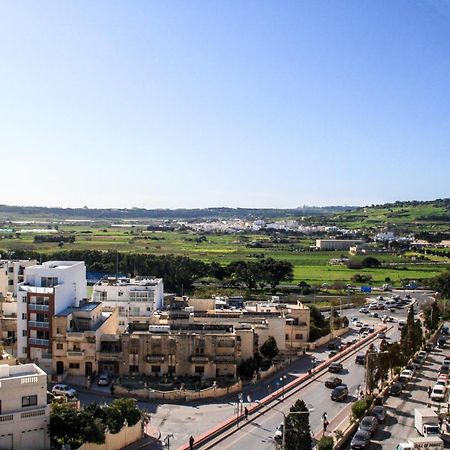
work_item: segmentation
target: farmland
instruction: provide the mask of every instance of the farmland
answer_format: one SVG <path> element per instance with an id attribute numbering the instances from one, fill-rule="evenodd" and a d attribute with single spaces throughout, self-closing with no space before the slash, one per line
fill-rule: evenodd
<path id="1" fill-rule="evenodd" d="M 329 264 L 331 258 L 338 258 L 347 252 L 311 251 L 310 247 L 314 240 L 296 237 L 290 239 L 288 243 L 278 243 L 266 235 L 256 234 L 216 234 L 200 235 L 192 231 L 146 231 L 132 226 L 118 228 L 99 226 L 59 225 L 58 233 L 65 236 L 69 235 L 75 238 L 74 243 L 66 243 L 60 248 L 57 242 L 34 243 L 34 235 L 43 235 L 42 231 L 36 233 L 32 232 L 6 236 L 0 242 L 0 252 L 19 250 L 38 251 L 45 260 L 45 255 L 59 250 L 86 250 L 117 251 L 123 253 L 137 253 L 161 255 L 170 254 L 188 257 L 210 263 L 215 262 L 225 266 L 233 261 L 245 260 L 249 261 L 267 257 L 291 262 L 294 267 L 294 284 L 304 281 L 310 284 L 332 283 L 337 281 L 348 283 L 355 273 L 371 275 L 376 284 L 384 283 L 386 278 L 390 278 L 394 284 L 399 284 L 402 279 L 420 280 L 436 276 L 448 267 L 448 257 L 431 257 L 425 260 L 415 261 L 413 253 L 405 255 L 385 254 L 374 254 L 382 263 L 382 267 L 356 270 L 347 268 L 345 264 Z M 250 245 L 257 241 L 261 247 L 255 248 Z"/>

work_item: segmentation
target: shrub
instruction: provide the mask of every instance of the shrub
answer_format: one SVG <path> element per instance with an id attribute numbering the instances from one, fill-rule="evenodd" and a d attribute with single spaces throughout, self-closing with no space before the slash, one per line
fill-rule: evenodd
<path id="1" fill-rule="evenodd" d="M 317 450 L 332 450 L 333 448 L 334 442 L 332 437 L 328 436 L 322 436 L 322 437 L 318 443 Z"/>
<path id="2" fill-rule="evenodd" d="M 352 406 L 352 419 L 355 420 L 361 419 L 365 414 L 372 401 L 372 397 L 367 397 L 364 399 L 362 399 L 355 402 Z"/>

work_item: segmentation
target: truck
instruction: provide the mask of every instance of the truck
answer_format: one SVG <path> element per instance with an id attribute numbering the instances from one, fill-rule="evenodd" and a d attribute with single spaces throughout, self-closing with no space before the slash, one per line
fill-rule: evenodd
<path id="1" fill-rule="evenodd" d="M 440 437 L 436 436 L 428 436 L 430 437 L 409 438 L 407 442 L 401 443 L 397 446 L 396 450 L 418 450 L 424 449 L 441 450 L 444 448 L 443 441 Z"/>
<path id="2" fill-rule="evenodd" d="M 430 408 L 415 408 L 415 427 L 421 436 L 427 437 L 431 435 L 440 435 L 439 419 L 437 413 Z"/>

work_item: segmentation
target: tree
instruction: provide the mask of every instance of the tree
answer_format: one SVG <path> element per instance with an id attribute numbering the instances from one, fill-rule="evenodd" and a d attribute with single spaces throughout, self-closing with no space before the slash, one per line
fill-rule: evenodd
<path id="1" fill-rule="evenodd" d="M 312 446 L 312 440 L 309 422 L 309 414 L 308 409 L 304 401 L 300 399 L 290 408 L 290 412 L 306 412 L 299 414 L 288 414 L 285 421 L 286 426 L 284 431 L 285 435 L 285 450 L 310 450 Z"/>
<path id="2" fill-rule="evenodd" d="M 318 443 L 317 450 L 333 450 L 334 442 L 333 438 L 330 436 L 322 436 Z"/>
<path id="3" fill-rule="evenodd" d="M 377 354 L 373 344 L 371 344 L 368 349 L 366 355 L 366 368 L 365 366 L 366 374 L 366 391 L 372 396 L 373 391 L 377 384 L 378 363 L 377 358 Z"/>
<path id="4" fill-rule="evenodd" d="M 428 330 L 436 330 L 438 327 L 440 319 L 440 311 L 436 301 L 433 301 L 425 310 L 424 312 L 425 324 Z"/>
<path id="5" fill-rule="evenodd" d="M 429 283 L 431 288 L 434 290 L 439 292 L 443 298 L 450 298 L 450 270 L 447 270 L 447 271 L 431 279 Z"/>
<path id="6" fill-rule="evenodd" d="M 352 408 L 352 416 L 353 420 L 357 420 L 363 418 L 372 400 L 370 397 L 368 398 L 362 399 L 357 401 L 353 403 Z"/>
<path id="7" fill-rule="evenodd" d="M 367 257 L 365 257 L 361 262 L 362 267 L 365 268 L 377 268 L 381 266 L 381 264 L 379 260 L 373 257 L 369 256 Z"/>
<path id="8" fill-rule="evenodd" d="M 126 422 L 129 426 L 133 426 L 143 418 L 143 414 L 136 405 L 136 400 L 132 398 L 121 398 L 115 400 L 108 406 L 106 414 L 106 423 L 111 433 L 118 433 Z"/>
<path id="9" fill-rule="evenodd" d="M 52 409 L 50 416 L 49 432 L 51 441 L 54 446 L 70 445 L 71 447 L 76 448 L 80 446 L 86 441 L 84 433 L 84 428 L 80 413 L 67 404 L 55 404 Z"/>
<path id="10" fill-rule="evenodd" d="M 277 261 L 272 258 L 269 258 L 261 260 L 258 265 L 263 274 L 264 281 L 266 281 L 273 290 L 282 280 L 291 281 L 293 278 L 293 265 L 288 261 Z"/>
<path id="11" fill-rule="evenodd" d="M 269 336 L 268 338 L 263 344 L 260 349 L 260 351 L 262 355 L 270 360 L 272 360 L 279 352 L 275 338 L 273 336 Z"/>
<path id="12" fill-rule="evenodd" d="M 417 343 L 417 330 L 415 329 L 414 316 L 414 310 L 411 306 L 408 311 L 407 317 L 406 324 L 402 330 L 401 335 L 401 343 L 403 352 L 407 358 L 411 357 L 414 353 L 421 345 L 421 340 Z"/>
<path id="13" fill-rule="evenodd" d="M 240 363 L 238 367 L 238 373 L 241 378 L 251 378 L 258 369 L 258 365 L 257 361 L 253 358 L 248 358 Z"/>

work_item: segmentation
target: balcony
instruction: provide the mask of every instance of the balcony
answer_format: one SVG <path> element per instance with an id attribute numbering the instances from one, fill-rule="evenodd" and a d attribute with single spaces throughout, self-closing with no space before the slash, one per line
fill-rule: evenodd
<path id="1" fill-rule="evenodd" d="M 121 361 L 122 359 L 122 352 L 107 352 L 102 351 L 97 354 L 99 362 L 100 361 Z"/>
<path id="2" fill-rule="evenodd" d="M 49 305 L 38 304 L 34 303 L 29 303 L 28 306 L 29 311 L 49 311 Z"/>
<path id="3" fill-rule="evenodd" d="M 214 359 L 215 364 L 216 363 L 220 363 L 225 364 L 223 363 L 233 364 L 237 364 L 237 359 L 233 356 L 235 355 L 216 355 Z"/>
<path id="4" fill-rule="evenodd" d="M 70 358 L 83 358 L 84 356 L 84 350 L 72 350 L 67 352 L 67 356 Z"/>
<path id="5" fill-rule="evenodd" d="M 146 362 L 149 363 L 163 363 L 165 360 L 165 356 L 163 355 L 146 355 Z"/>
<path id="6" fill-rule="evenodd" d="M 28 340 L 29 344 L 33 345 L 49 347 L 49 340 L 47 339 L 29 338 Z"/>
<path id="7" fill-rule="evenodd" d="M 209 356 L 203 355 L 191 355 L 190 358 L 189 358 L 192 363 L 208 363 L 209 361 Z"/>
<path id="8" fill-rule="evenodd" d="M 31 327 L 35 328 L 48 329 L 49 327 L 49 322 L 35 321 L 28 321 L 28 326 Z"/>

